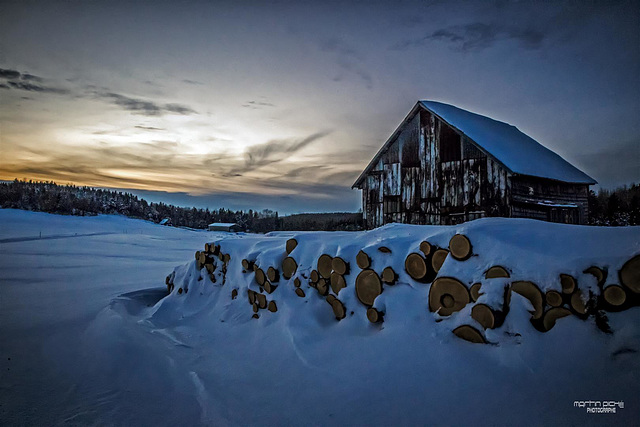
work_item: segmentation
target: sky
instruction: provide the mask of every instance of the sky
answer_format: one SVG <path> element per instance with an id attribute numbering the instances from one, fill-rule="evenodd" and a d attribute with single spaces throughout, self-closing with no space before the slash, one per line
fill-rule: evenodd
<path id="1" fill-rule="evenodd" d="M 510 123 L 593 177 L 604 189 L 640 181 L 640 1 L 419 1 L 415 2 L 339 1 L 218 1 L 50 1 L 0 1 L 0 179 L 24 178 L 130 190 L 151 200 L 198 207 L 242 209 L 273 209 L 281 213 L 355 211 L 360 208 L 360 194 L 351 184 L 419 99 L 439 101 Z"/>

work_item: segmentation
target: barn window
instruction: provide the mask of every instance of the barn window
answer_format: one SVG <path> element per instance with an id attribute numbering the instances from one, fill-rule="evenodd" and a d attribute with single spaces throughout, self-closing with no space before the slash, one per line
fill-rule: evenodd
<path id="1" fill-rule="evenodd" d="M 441 162 L 457 161 L 461 160 L 461 139 L 458 133 L 446 124 L 442 123 L 440 127 L 440 158 Z"/>
<path id="2" fill-rule="evenodd" d="M 383 201 L 383 214 L 387 214 L 400 213 L 401 209 L 400 196 L 384 196 Z"/>
<path id="3" fill-rule="evenodd" d="M 418 136 L 418 132 L 412 132 L 409 138 L 405 139 L 402 146 L 402 167 L 419 167 L 420 165 L 419 151 Z"/>

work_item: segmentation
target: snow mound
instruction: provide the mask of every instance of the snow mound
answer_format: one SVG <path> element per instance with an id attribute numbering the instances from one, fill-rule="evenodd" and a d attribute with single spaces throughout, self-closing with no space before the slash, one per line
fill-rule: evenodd
<path id="1" fill-rule="evenodd" d="M 563 225 L 524 219 L 487 218 L 455 226 L 424 226 L 392 224 L 366 232 L 281 232 L 264 235 L 231 235 L 205 245 L 205 250 L 196 252 L 195 260 L 176 268 L 166 279 L 170 294 L 154 307 L 153 319 L 168 321 L 193 316 L 214 316 L 232 324 L 255 322 L 262 327 L 329 329 L 336 327 L 336 321 L 358 333 L 372 334 L 381 329 L 423 328 L 445 341 L 458 337 L 471 341 L 501 345 L 519 343 L 525 331 L 546 332 L 558 324 L 577 324 L 562 318 L 572 317 L 610 333 L 607 313 L 621 311 L 638 305 L 638 255 L 640 251 L 640 227 L 612 228 Z M 459 247 L 451 241 L 455 235 L 463 245 Z"/>

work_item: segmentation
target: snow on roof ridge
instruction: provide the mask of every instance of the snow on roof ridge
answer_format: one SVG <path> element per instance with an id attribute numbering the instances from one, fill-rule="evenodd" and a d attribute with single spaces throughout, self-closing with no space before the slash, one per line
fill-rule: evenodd
<path id="1" fill-rule="evenodd" d="M 422 100 L 418 103 L 435 114 L 443 120 L 463 133 L 514 173 L 574 183 L 593 184 L 597 183 L 594 179 L 578 169 L 559 155 L 519 130 L 516 126 L 476 113 L 471 112 L 452 105 L 436 101 Z"/>

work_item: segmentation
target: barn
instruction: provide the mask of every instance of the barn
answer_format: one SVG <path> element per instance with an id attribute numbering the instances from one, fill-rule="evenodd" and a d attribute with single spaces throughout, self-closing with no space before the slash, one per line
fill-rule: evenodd
<path id="1" fill-rule="evenodd" d="M 362 190 L 363 217 L 369 229 L 393 222 L 420 224 L 455 224 L 487 216 L 530 218 L 561 223 L 584 224 L 588 219 L 588 190 L 596 181 L 556 154 L 511 125 L 443 103 L 432 101 L 419 101 L 388 139 L 352 186 Z"/>
<path id="2" fill-rule="evenodd" d="M 237 232 L 242 231 L 242 227 L 239 225 L 235 223 L 212 223 L 208 225 L 208 231 L 216 231 L 233 232 Z"/>

